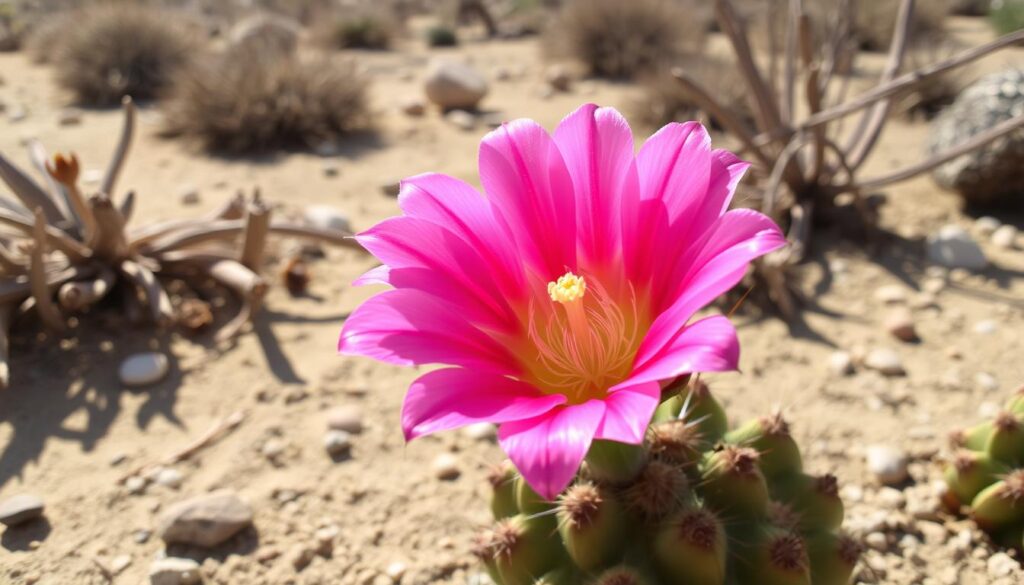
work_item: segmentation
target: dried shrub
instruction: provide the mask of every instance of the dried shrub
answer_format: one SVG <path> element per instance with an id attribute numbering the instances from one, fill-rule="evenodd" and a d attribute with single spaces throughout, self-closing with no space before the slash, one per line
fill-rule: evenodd
<path id="1" fill-rule="evenodd" d="M 129 95 L 137 99 L 151 99 L 167 88 L 174 74 L 187 63 L 195 45 L 187 21 L 175 13 L 162 9 L 127 3 L 104 3 L 85 6 L 65 20 L 65 26 L 61 27 L 53 59 L 60 85 L 72 92 L 78 102 L 91 105 L 110 105 L 119 103 L 123 96 Z"/>
<path id="2" fill-rule="evenodd" d="M 400 24 L 389 9 L 364 7 L 339 11 L 325 18 L 323 24 L 318 26 L 315 35 L 322 46 L 334 49 L 365 49 L 382 50 L 390 48 Z"/>
<path id="3" fill-rule="evenodd" d="M 862 49 L 873 51 L 883 51 L 887 49 L 894 34 L 900 0 L 860 0 L 854 3 L 856 9 L 853 32 Z M 916 3 L 914 17 L 911 27 L 911 38 L 941 33 L 944 28 L 944 23 L 951 10 L 949 0 L 924 0 Z M 832 0 L 831 4 L 837 4 L 836 0 Z M 826 10 L 829 2 L 825 2 Z"/>
<path id="4" fill-rule="evenodd" d="M 895 104 L 895 111 L 912 118 L 920 117 L 929 120 L 933 118 L 953 102 L 966 85 L 965 75 L 962 70 L 950 70 L 926 80 L 899 96 Z M 945 61 L 961 49 L 956 44 L 939 39 L 926 39 L 916 44 L 907 52 L 908 69 L 915 70 L 931 66 Z"/>
<path id="5" fill-rule="evenodd" d="M 701 51 L 706 38 L 706 24 L 709 18 L 707 7 L 695 0 L 569 0 L 547 32 L 545 43 L 548 54 L 557 58 L 571 57 L 583 63 L 593 75 L 616 78 L 634 78 L 677 62 L 681 56 Z"/>
<path id="6" fill-rule="evenodd" d="M 68 12 L 61 12 L 37 20 L 33 23 L 24 40 L 24 51 L 35 64 L 45 64 L 52 63 L 55 59 L 55 53 L 72 19 L 72 14 Z"/>
<path id="7" fill-rule="evenodd" d="M 273 54 L 254 48 L 240 47 L 195 64 L 180 75 L 167 105 L 168 132 L 196 138 L 207 150 L 232 153 L 255 152 L 286 148 L 310 148 L 369 127 L 369 116 L 366 94 L 367 79 L 348 61 L 322 56 L 305 56 Z"/>
<path id="8" fill-rule="evenodd" d="M 634 102 L 632 118 L 650 128 L 659 128 L 670 123 L 699 119 L 714 130 L 725 131 L 718 119 L 702 110 L 691 94 L 673 75 L 665 72 L 651 74 L 641 79 L 642 95 Z M 748 101 L 743 80 L 733 64 L 709 57 L 689 57 L 679 66 L 716 95 L 721 102 L 735 112 L 740 112 L 745 123 L 753 125 L 753 114 Z"/>
<path id="9" fill-rule="evenodd" d="M 989 16 L 995 30 L 1000 34 L 1007 34 L 1024 29 L 1024 0 L 993 0 Z"/>
<path id="10" fill-rule="evenodd" d="M 449 47 L 458 45 L 458 39 L 455 32 L 452 28 L 442 25 L 437 25 L 429 28 L 426 32 L 426 37 L 427 45 L 431 47 Z"/>

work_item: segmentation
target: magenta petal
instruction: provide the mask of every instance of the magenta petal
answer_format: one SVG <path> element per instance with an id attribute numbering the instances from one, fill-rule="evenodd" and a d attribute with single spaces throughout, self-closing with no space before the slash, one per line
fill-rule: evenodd
<path id="1" fill-rule="evenodd" d="M 635 160 L 633 155 L 634 141 L 629 125 L 619 112 L 612 108 L 601 108 L 587 103 L 565 118 L 555 130 L 553 138 L 564 159 L 574 185 L 578 240 L 580 249 L 590 264 L 607 262 L 613 255 L 619 240 L 620 199 L 628 190 L 637 191 L 638 185 L 629 172 Z"/>
<path id="2" fill-rule="evenodd" d="M 680 323 L 686 323 L 699 310 L 734 286 L 742 279 L 752 260 L 785 245 L 785 239 L 775 223 L 762 214 L 750 210 L 742 209 L 727 212 L 705 238 L 703 246 L 694 245 L 696 252 L 691 253 L 683 268 L 677 268 L 675 274 L 681 274 L 676 285 L 677 292 L 674 302 L 657 316 L 639 349 L 635 364 L 641 366 L 668 343 L 680 330 Z"/>
<path id="3" fill-rule="evenodd" d="M 361 355 L 397 365 L 416 365 L 438 363 L 455 365 L 503 374 L 515 374 L 515 360 L 505 347 L 468 322 L 457 307 L 421 291 L 410 289 L 400 289 L 383 292 L 371 298 L 358 307 L 345 321 L 338 344 L 339 352 L 350 355 Z"/>
<path id="4" fill-rule="evenodd" d="M 403 431 L 407 440 L 439 431 L 451 429 L 479 422 L 503 423 L 537 417 L 564 403 L 567 399 L 561 395 L 545 395 L 534 386 L 505 377 L 459 368 L 430 371 L 413 382 L 403 403 L 401 420 Z"/>
<path id="5" fill-rule="evenodd" d="M 629 383 L 636 383 L 669 380 L 687 373 L 729 371 L 737 369 L 739 357 L 739 344 L 734 327 L 725 316 L 715 315 L 698 321 L 685 327 L 671 342 L 639 368 L 629 378 Z"/>
<path id="6" fill-rule="evenodd" d="M 613 388 L 605 399 L 606 413 L 596 433 L 595 438 L 631 444 L 639 444 L 644 440 L 647 427 L 655 410 L 659 404 L 661 393 L 660 385 L 656 382 L 649 382 L 633 385 L 631 380 L 626 382 L 630 386 L 621 388 Z"/>
<path id="7" fill-rule="evenodd" d="M 551 280 L 576 266 L 576 221 L 574 205 L 574 188 L 561 153 L 550 136 L 541 126 L 530 120 L 517 120 L 505 124 L 486 135 L 481 144 L 479 154 L 479 167 L 482 184 L 495 212 L 507 225 L 522 257 L 544 281 Z"/>
<path id="8" fill-rule="evenodd" d="M 532 419 L 502 424 L 499 430 L 499 442 L 531 488 L 548 500 L 553 500 L 569 483 L 577 471 L 591 444 L 605 413 L 605 403 L 598 400 L 591 400 L 582 404 L 558 407 L 543 415 Z"/>

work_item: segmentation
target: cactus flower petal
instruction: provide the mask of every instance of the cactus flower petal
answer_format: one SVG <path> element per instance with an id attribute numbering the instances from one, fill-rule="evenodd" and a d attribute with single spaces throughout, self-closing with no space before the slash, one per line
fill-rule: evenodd
<path id="1" fill-rule="evenodd" d="M 531 120 L 515 120 L 489 133 L 480 143 L 479 166 L 483 194 L 464 182 L 438 174 L 419 175 L 403 181 L 398 199 L 403 215 L 382 222 L 359 235 L 359 241 L 384 263 L 357 280 L 356 284 L 385 284 L 395 288 L 370 298 L 346 319 L 338 350 L 398 365 L 448 365 L 415 380 L 407 396 L 402 421 L 407 439 L 482 420 L 499 424 L 500 443 L 534 491 L 551 498 L 569 483 L 594 439 L 639 444 L 657 404 L 662 384 L 685 373 L 736 369 L 739 353 L 735 330 L 721 315 L 693 322 L 695 313 L 740 281 L 751 261 L 786 243 L 776 224 L 753 210 L 726 211 L 747 164 L 724 150 L 712 150 L 707 132 L 698 123 L 670 124 L 648 139 L 636 156 L 632 131 L 617 110 L 586 104 L 565 118 L 552 135 Z"/>

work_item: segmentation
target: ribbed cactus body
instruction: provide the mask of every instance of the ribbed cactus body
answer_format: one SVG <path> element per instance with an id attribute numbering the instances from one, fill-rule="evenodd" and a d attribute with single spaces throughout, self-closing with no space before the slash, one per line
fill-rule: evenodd
<path id="1" fill-rule="evenodd" d="M 942 499 L 948 510 L 967 512 L 983 530 L 989 532 L 998 544 L 1015 548 L 1024 548 L 1024 386 L 1014 394 L 1003 410 L 993 418 L 967 430 L 953 433 L 952 439 L 958 450 L 946 465 L 945 478 L 947 489 Z"/>
<path id="2" fill-rule="evenodd" d="M 781 416 L 763 417 L 728 431 L 726 413 L 702 383 L 664 401 L 653 419 L 644 446 L 632 446 L 596 441 L 576 480 L 553 502 L 545 501 L 505 465 L 492 476 L 492 509 L 497 523 L 481 536 L 475 551 L 497 585 L 743 585 L 843 585 L 848 583 L 861 550 L 857 543 L 839 532 L 844 513 L 835 477 L 805 474 L 798 448 Z"/>

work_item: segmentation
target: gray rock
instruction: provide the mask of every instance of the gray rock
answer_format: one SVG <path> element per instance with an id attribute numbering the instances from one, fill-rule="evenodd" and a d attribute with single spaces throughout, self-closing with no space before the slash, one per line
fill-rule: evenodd
<path id="1" fill-rule="evenodd" d="M 80 124 L 82 120 L 82 111 L 74 108 L 67 108 L 62 110 L 61 110 L 58 116 L 58 124 L 61 126 L 71 126 Z"/>
<path id="2" fill-rule="evenodd" d="M 881 445 L 870 446 L 866 451 L 865 457 L 868 469 L 881 484 L 886 485 L 898 484 L 908 479 L 908 458 L 902 450 L 892 447 Z"/>
<path id="3" fill-rule="evenodd" d="M 430 66 L 426 74 L 424 82 L 424 90 L 427 97 L 430 101 L 445 110 L 452 109 L 462 109 L 473 110 L 477 108 L 481 100 L 487 95 L 489 88 L 485 77 L 474 68 L 466 64 L 448 60 L 435 60 Z"/>
<path id="4" fill-rule="evenodd" d="M 14 526 L 34 519 L 42 516 L 44 509 L 44 503 L 39 497 L 29 494 L 21 494 L 6 499 L 0 502 L 0 523 L 9 526 Z"/>
<path id="5" fill-rule="evenodd" d="M 153 561 L 149 571 L 149 585 L 195 585 L 202 582 L 199 564 L 195 560 L 184 558 L 167 557 Z"/>
<path id="6" fill-rule="evenodd" d="M 1011 69 L 984 77 L 961 92 L 953 104 L 933 121 L 928 147 L 929 153 L 936 153 L 957 145 L 1007 120 L 1024 114 L 1024 69 Z M 991 142 L 986 146 L 956 158 L 936 168 L 931 175 L 939 185 L 956 191 L 969 202 L 987 203 L 1002 199 L 1019 198 L 1024 194 L 1024 173 L 1019 172 L 1024 165 L 1024 129 L 1019 129 Z"/>
<path id="7" fill-rule="evenodd" d="M 166 355 L 156 352 L 145 352 L 129 356 L 119 366 L 119 378 L 124 385 L 135 387 L 152 384 L 162 379 L 168 373 L 169 363 Z"/>
<path id="8" fill-rule="evenodd" d="M 958 226 L 950 224 L 945 226 L 927 238 L 927 251 L 928 259 L 932 262 L 950 268 L 960 268 L 970 270 L 979 270 L 985 268 L 988 262 L 983 252 L 979 246 L 967 232 Z"/>
<path id="9" fill-rule="evenodd" d="M 179 188 L 178 193 L 179 202 L 183 205 L 197 205 L 200 201 L 200 197 L 199 190 L 193 185 L 184 185 Z"/>
<path id="10" fill-rule="evenodd" d="M 460 109 L 449 111 L 445 116 L 446 121 L 458 128 L 465 131 L 469 131 L 474 129 L 477 121 L 475 116 L 471 113 Z"/>
<path id="11" fill-rule="evenodd" d="M 352 444 L 352 438 L 350 433 L 342 430 L 330 430 L 325 434 L 324 441 L 324 447 L 328 454 L 333 457 L 341 457 L 346 456 L 350 453 Z"/>
<path id="12" fill-rule="evenodd" d="M 318 229 L 341 231 L 351 233 L 352 230 L 349 218 L 344 212 L 334 207 L 327 205 L 312 205 L 305 208 L 304 213 L 304 219 L 307 224 Z"/>
<path id="13" fill-rule="evenodd" d="M 251 507 L 230 490 L 222 490 L 198 496 L 178 503 L 170 507 L 161 514 L 157 530 L 163 540 L 167 543 L 179 543 L 207 547 L 216 546 L 252 524 L 253 514 Z"/>

